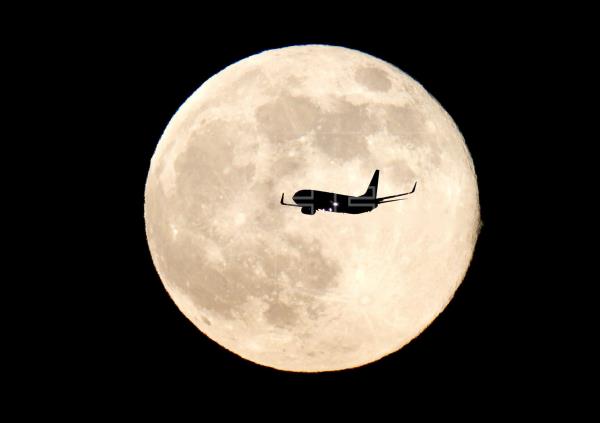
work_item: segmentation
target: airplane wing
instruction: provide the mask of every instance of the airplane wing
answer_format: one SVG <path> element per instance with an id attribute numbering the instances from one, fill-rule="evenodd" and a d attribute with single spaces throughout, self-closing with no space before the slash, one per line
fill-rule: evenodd
<path id="1" fill-rule="evenodd" d="M 284 194 L 283 192 L 281 198 L 280 203 L 281 205 L 290 206 L 299 207 L 303 207 L 303 206 L 295 204 L 285 203 L 284 200 Z"/>
<path id="2" fill-rule="evenodd" d="M 384 201 L 382 200 L 387 200 L 387 199 L 399 197 L 407 195 L 414 193 L 416 188 L 417 183 L 416 181 L 411 191 L 409 192 L 404 193 L 395 195 L 387 196 L 379 198 L 377 198 L 377 200 L 379 203 L 383 203 Z M 397 200 L 392 200 L 395 201 L 399 201 Z M 391 201 L 386 201 L 389 202 Z"/>
<path id="3" fill-rule="evenodd" d="M 400 198 L 398 199 L 389 200 L 383 201 L 378 201 L 378 204 L 385 204 L 391 202 L 406 200 L 406 198 Z"/>

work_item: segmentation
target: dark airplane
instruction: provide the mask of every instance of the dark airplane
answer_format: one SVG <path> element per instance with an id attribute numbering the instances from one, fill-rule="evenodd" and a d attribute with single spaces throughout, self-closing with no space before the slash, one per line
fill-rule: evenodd
<path id="1" fill-rule="evenodd" d="M 393 198 L 400 197 L 414 193 L 416 188 L 416 182 L 410 192 L 377 198 L 377 193 L 379 170 L 376 170 L 366 191 L 362 196 L 349 196 L 335 193 L 313 190 L 301 190 L 295 193 L 292 198 L 296 204 L 285 203 L 283 193 L 280 202 L 282 205 L 289 206 L 300 207 L 303 214 L 313 215 L 319 210 L 341 213 L 358 214 L 371 211 L 378 207 L 378 205 L 396 201 L 404 200 L 404 198 L 392 199 Z"/>

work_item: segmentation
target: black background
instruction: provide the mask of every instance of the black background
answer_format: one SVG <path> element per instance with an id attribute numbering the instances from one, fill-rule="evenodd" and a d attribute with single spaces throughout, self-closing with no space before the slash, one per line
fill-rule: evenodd
<path id="1" fill-rule="evenodd" d="M 43 53 L 38 60 L 57 62 L 55 97 L 69 89 L 64 114 L 77 117 L 77 142 L 60 144 L 69 158 L 70 183 L 64 195 L 72 200 L 67 224 L 74 230 L 73 241 L 60 253 L 71 262 L 64 274 L 59 329 L 39 342 L 54 353 L 39 366 L 48 372 L 47 384 L 57 379 L 67 380 L 71 391 L 80 394 L 104 385 L 110 397 L 128 398 L 134 392 L 168 393 L 183 392 L 203 398 L 244 396 L 304 398 L 347 404 L 351 397 L 403 403 L 410 397 L 460 397 L 465 401 L 491 405 L 498 411 L 511 404 L 530 403 L 532 393 L 551 392 L 563 369 L 555 363 L 548 372 L 549 353 L 541 347 L 552 327 L 542 309 L 554 284 L 540 273 L 550 259 L 542 250 L 551 217 L 539 214 L 535 205 L 544 192 L 544 178 L 537 165 L 553 147 L 549 139 L 542 139 L 537 129 L 548 118 L 536 110 L 552 76 L 539 71 L 561 38 L 517 15 L 502 15 L 494 22 L 486 15 L 465 24 L 430 21 L 419 15 L 411 26 L 398 18 L 379 23 L 368 18 L 295 23 L 279 19 L 240 24 L 204 15 L 201 23 L 166 24 L 172 16 L 147 21 L 136 15 L 91 23 L 81 20 L 48 41 L 40 40 Z M 282 372 L 247 362 L 209 340 L 181 314 L 164 289 L 152 263 L 144 231 L 144 186 L 152 154 L 165 127 L 182 102 L 209 77 L 242 58 L 268 49 L 310 43 L 338 45 L 363 51 L 393 64 L 421 83 L 442 105 L 460 128 L 473 158 L 478 178 L 483 225 L 468 274 L 447 309 L 416 339 L 396 353 L 371 364 L 352 370 L 314 374 Z"/>

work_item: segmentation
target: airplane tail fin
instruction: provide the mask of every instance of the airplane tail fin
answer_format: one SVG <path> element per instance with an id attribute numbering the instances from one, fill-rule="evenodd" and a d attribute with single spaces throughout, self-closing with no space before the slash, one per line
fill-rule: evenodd
<path id="1" fill-rule="evenodd" d="M 375 170 L 375 171 L 367 189 L 363 197 L 372 198 L 372 199 L 376 199 L 377 195 L 378 179 L 379 175 L 379 170 Z"/>

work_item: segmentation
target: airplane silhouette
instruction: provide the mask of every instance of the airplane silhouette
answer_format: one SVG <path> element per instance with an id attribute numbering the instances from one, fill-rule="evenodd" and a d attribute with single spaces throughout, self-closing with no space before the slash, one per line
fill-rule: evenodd
<path id="1" fill-rule="evenodd" d="M 360 196 L 352 196 L 315 190 L 301 190 L 295 193 L 292 198 L 296 204 L 284 203 L 284 193 L 282 193 L 280 204 L 287 206 L 300 207 L 303 214 L 314 215 L 317 210 L 340 213 L 358 214 L 372 211 L 381 204 L 397 201 L 404 200 L 404 198 L 392 199 L 414 193 L 416 188 L 416 182 L 410 192 L 377 198 L 377 193 L 379 170 L 375 170 L 370 183 L 365 193 Z"/>

